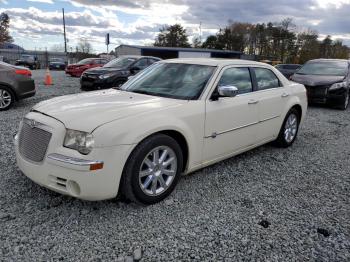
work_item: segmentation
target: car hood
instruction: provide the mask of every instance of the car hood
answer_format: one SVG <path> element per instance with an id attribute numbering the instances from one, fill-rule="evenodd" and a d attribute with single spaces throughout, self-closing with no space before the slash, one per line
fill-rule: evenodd
<path id="1" fill-rule="evenodd" d="M 62 122 L 67 128 L 81 131 L 90 132 L 102 125 L 113 121 L 141 114 L 147 113 L 174 106 L 180 105 L 182 100 L 178 100 L 133 93 L 114 89 L 109 89 L 109 90 L 90 92 L 79 94 L 63 96 L 47 100 L 39 103 L 33 107 L 32 111 L 39 112 L 52 117 Z"/>
<path id="2" fill-rule="evenodd" d="M 96 68 L 87 69 L 89 70 L 85 71 L 86 73 L 97 74 L 105 74 L 109 73 L 118 72 L 126 69 L 121 68 L 109 67 L 94 67 Z"/>
<path id="3" fill-rule="evenodd" d="M 343 81 L 346 78 L 343 76 L 334 76 L 314 75 L 310 75 L 294 74 L 291 79 L 292 81 L 309 86 L 319 86 L 330 85 L 334 83 Z"/>

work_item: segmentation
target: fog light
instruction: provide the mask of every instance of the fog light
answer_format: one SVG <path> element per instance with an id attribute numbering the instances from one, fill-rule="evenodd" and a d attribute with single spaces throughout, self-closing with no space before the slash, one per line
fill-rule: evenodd
<path id="1" fill-rule="evenodd" d="M 70 193 L 75 196 L 76 196 L 80 195 L 81 189 L 80 191 L 80 187 L 77 182 L 70 180 L 67 183 L 67 188 Z"/>

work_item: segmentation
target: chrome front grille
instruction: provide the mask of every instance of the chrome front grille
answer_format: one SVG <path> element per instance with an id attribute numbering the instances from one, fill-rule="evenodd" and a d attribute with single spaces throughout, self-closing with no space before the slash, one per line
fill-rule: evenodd
<path id="1" fill-rule="evenodd" d="M 41 128 L 44 125 L 38 122 L 28 119 L 24 119 L 22 123 L 22 127 L 19 134 L 19 151 L 21 155 L 25 158 L 30 160 L 34 162 L 39 162 L 43 161 L 52 135 L 51 133 Z"/>

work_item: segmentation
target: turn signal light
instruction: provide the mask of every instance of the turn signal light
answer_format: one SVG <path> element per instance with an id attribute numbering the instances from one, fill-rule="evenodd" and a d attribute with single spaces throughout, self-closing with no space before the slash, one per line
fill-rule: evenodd
<path id="1" fill-rule="evenodd" d="M 91 164 L 90 167 L 90 171 L 98 170 L 103 168 L 103 163 L 94 163 L 96 164 Z"/>
<path id="2" fill-rule="evenodd" d="M 17 75 L 23 75 L 31 77 L 32 75 L 30 70 L 22 69 L 16 69 L 15 72 Z"/>

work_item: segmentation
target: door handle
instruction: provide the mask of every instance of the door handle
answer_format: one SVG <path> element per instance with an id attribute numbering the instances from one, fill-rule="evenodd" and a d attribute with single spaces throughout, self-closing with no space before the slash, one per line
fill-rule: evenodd
<path id="1" fill-rule="evenodd" d="M 256 100 L 252 100 L 254 99 L 250 100 L 249 99 L 248 104 L 256 104 L 260 101 Z"/>
<path id="2" fill-rule="evenodd" d="M 288 93 L 284 93 L 280 96 L 283 98 L 288 97 L 290 95 Z"/>

